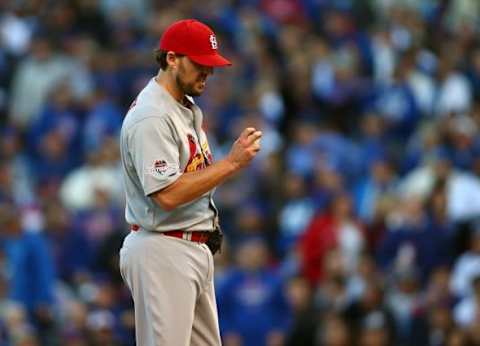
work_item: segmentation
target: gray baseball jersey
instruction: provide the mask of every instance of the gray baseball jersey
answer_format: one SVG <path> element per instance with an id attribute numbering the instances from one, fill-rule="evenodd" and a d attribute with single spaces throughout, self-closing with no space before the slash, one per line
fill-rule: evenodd
<path id="1" fill-rule="evenodd" d="M 215 226 L 217 212 L 212 200 L 213 190 L 193 201 L 180 206 L 169 212 L 162 209 L 149 195 L 166 187 L 173 183 L 185 172 L 191 172 L 205 168 L 213 160 L 206 135 L 202 128 L 203 115 L 199 107 L 192 102 L 191 107 L 186 107 L 178 102 L 160 85 L 153 78 L 140 93 L 128 112 L 122 126 L 120 141 L 121 159 L 123 167 L 123 176 L 126 194 L 126 221 L 130 224 L 137 224 L 147 230 L 157 231 L 184 230 L 194 231 L 199 230 L 212 230 Z"/>

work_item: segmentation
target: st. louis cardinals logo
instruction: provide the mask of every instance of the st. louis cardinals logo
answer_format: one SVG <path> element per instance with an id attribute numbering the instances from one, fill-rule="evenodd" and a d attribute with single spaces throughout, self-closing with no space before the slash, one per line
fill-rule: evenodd
<path id="1" fill-rule="evenodd" d="M 208 165 L 212 163 L 213 159 L 211 154 L 209 150 L 208 144 L 206 141 L 202 146 L 203 151 L 206 157 L 202 154 L 202 150 L 198 147 L 195 138 L 191 134 L 187 134 L 187 138 L 189 146 L 189 159 L 185 168 L 184 172 L 191 172 L 203 169 Z"/>
<path id="2" fill-rule="evenodd" d="M 211 46 L 211 48 L 216 50 L 218 48 L 218 44 L 216 38 L 216 36 L 212 34 L 213 35 L 210 35 L 209 39 Z"/>
<path id="3" fill-rule="evenodd" d="M 185 168 L 185 172 L 191 172 L 205 168 L 205 164 L 203 155 L 199 151 L 198 153 L 196 142 L 194 137 L 190 134 L 188 134 L 187 137 L 188 142 L 189 146 L 189 159 Z"/>

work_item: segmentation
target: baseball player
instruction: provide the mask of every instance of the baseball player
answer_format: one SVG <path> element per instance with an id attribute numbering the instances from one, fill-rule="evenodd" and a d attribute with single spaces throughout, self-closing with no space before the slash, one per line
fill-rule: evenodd
<path id="1" fill-rule="evenodd" d="M 212 199 L 214 188 L 249 164 L 260 149 L 261 132 L 247 127 L 235 142 L 225 159 L 214 162 L 202 124 L 203 114 L 192 98 L 201 95 L 214 68 L 232 64 L 219 54 L 216 36 L 208 26 L 196 20 L 181 20 L 168 27 L 161 37 L 159 49 L 156 53 L 156 59 L 160 66 L 159 72 L 137 96 L 124 120 L 121 132 L 121 154 L 126 194 L 126 219 L 132 230 L 125 239 L 120 254 L 120 268 L 122 275 L 132 294 L 135 307 L 136 341 L 139 346 L 221 345 L 213 281 L 213 255 L 220 247 L 222 234 L 219 227 L 218 214 Z"/>

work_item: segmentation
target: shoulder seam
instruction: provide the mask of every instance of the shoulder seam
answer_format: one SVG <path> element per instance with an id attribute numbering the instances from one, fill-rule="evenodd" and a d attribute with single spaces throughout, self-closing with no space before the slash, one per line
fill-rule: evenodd
<path id="1" fill-rule="evenodd" d="M 162 113 L 162 115 L 153 115 L 147 116 L 137 120 L 136 121 L 131 123 L 132 128 L 133 127 L 145 120 L 147 119 L 154 118 L 161 118 L 161 119 L 165 117 L 168 119 L 169 118 L 167 114 L 166 113 Z"/>

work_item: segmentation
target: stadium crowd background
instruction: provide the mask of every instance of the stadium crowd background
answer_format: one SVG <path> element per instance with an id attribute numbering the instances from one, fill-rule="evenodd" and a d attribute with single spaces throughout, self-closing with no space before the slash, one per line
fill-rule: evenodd
<path id="1" fill-rule="evenodd" d="M 221 51 L 235 63 L 232 68 L 216 71 L 199 103 L 205 113 L 210 142 L 217 159 L 224 155 L 243 127 L 252 125 L 264 131 L 262 153 L 245 173 L 217 190 L 216 197 L 227 238 L 226 247 L 216 259 L 216 285 L 221 327 L 226 346 L 244 345 L 407 346 L 480 345 L 480 2 L 476 0 L 215 0 L 193 1 L 83 0 L 74 1 L 2 0 L 0 10 L 0 346 L 87 346 L 134 345 L 133 305 L 118 273 L 118 250 L 126 233 L 117 139 L 122 120 L 135 95 L 157 71 L 152 53 L 164 28 L 176 19 L 193 17 L 205 21 L 217 31 Z"/>

